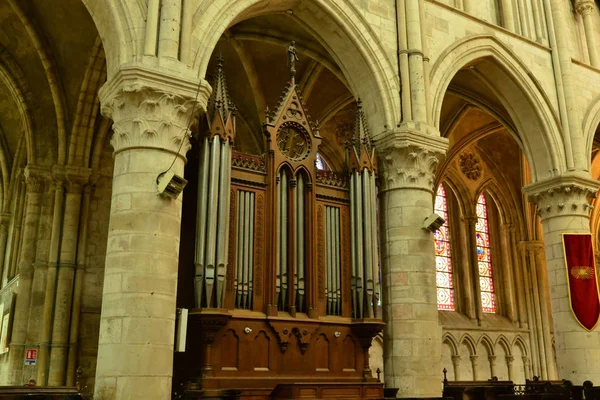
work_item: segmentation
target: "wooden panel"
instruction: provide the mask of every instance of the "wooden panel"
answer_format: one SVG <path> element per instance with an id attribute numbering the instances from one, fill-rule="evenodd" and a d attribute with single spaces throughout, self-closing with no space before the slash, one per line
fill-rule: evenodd
<path id="1" fill-rule="evenodd" d="M 253 341 L 252 346 L 252 355 L 253 367 L 254 371 L 269 371 L 270 367 L 270 339 L 265 331 L 261 330 L 256 336 Z"/>
<path id="2" fill-rule="evenodd" d="M 315 342 L 315 363 L 316 371 L 329 371 L 329 353 L 330 351 L 329 346 L 329 342 L 325 334 L 319 334 Z"/>
<path id="3" fill-rule="evenodd" d="M 344 398 L 361 398 L 361 387 L 353 387 L 345 388 L 339 387 L 341 388 L 323 388 L 321 391 L 321 398 L 333 398 L 337 399 Z"/>
<path id="4" fill-rule="evenodd" d="M 237 371 L 239 366 L 239 338 L 236 334 L 234 330 L 230 329 L 223 335 L 221 342 L 223 344 L 219 347 L 221 352 L 221 361 L 222 369 L 225 370 Z"/>
<path id="5" fill-rule="evenodd" d="M 342 353 L 342 357 L 343 365 L 342 367 L 344 371 L 354 371 L 356 368 L 356 363 L 355 350 L 356 344 L 351 335 L 347 335 L 344 340 L 343 344 Z"/>

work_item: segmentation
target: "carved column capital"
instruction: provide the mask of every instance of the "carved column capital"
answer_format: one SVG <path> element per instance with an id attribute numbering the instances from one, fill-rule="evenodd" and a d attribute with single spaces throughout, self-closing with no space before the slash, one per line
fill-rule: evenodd
<path id="1" fill-rule="evenodd" d="M 198 80 L 193 73 L 184 71 L 181 75 L 170 75 L 138 66 L 129 66 L 121 68 L 113 78 L 103 86 L 99 93 L 102 114 L 114 121 L 111 143 L 116 153 L 126 149 L 137 148 L 151 148 L 163 150 L 178 154 L 183 158 L 190 147 L 189 139 L 190 133 L 188 127 L 194 116 L 206 109 L 207 100 L 210 94 L 210 87 L 204 79 Z"/>
<path id="2" fill-rule="evenodd" d="M 493 355 L 489 355 L 491 356 L 488 356 L 488 360 L 490 363 L 490 365 L 494 366 L 496 362 L 497 356 Z"/>
<path id="3" fill-rule="evenodd" d="M 514 356 L 508 355 L 506 356 L 506 360 L 508 367 L 512 366 L 512 365 L 514 361 Z"/>
<path id="4" fill-rule="evenodd" d="M 527 196 L 529 201 L 537 205 L 538 213 L 542 219 L 546 219 L 563 216 L 579 216 L 588 217 L 591 210 L 590 200 L 595 197 L 599 186 L 600 182 L 583 176 L 573 174 L 571 175 L 563 175 L 525 186 L 523 190 Z"/>
<path id="5" fill-rule="evenodd" d="M 52 170 L 52 176 L 54 180 L 55 188 L 64 186 L 66 188 L 66 192 L 72 194 L 80 194 L 89 183 L 92 172 L 89 168 L 74 167 L 54 166 Z"/>
<path id="6" fill-rule="evenodd" d="M 46 185 L 46 182 L 50 180 L 50 171 L 40 167 L 28 165 L 23 172 L 24 181 L 26 185 L 27 189 L 27 193 L 42 193 Z"/>
<path id="7" fill-rule="evenodd" d="M 477 366 L 478 362 L 478 360 L 479 356 L 475 355 L 471 355 L 470 358 L 471 364 L 472 362 L 473 367 Z"/>
<path id="8" fill-rule="evenodd" d="M 459 364 L 461 360 L 461 356 L 459 355 L 452 355 L 451 358 L 452 362 L 454 365 L 458 365 Z"/>
<path id="9" fill-rule="evenodd" d="M 583 16 L 591 15 L 594 9 L 594 1 L 592 0 L 580 0 L 576 2 L 575 7 L 576 11 Z"/>
<path id="10" fill-rule="evenodd" d="M 394 130 L 385 132 L 377 137 L 376 146 L 379 155 L 382 191 L 404 188 L 421 189 L 433 192 L 435 173 L 440 160 L 446 152 L 448 145 L 448 140 L 442 137 L 424 134 L 416 131 L 400 130 Z"/>
<path id="11" fill-rule="evenodd" d="M 461 216 L 461 218 L 468 227 L 474 227 L 477 223 L 479 218 L 475 215 L 468 215 L 464 216 Z"/>
<path id="12" fill-rule="evenodd" d="M 512 223 L 508 222 L 504 222 L 506 223 L 502 223 L 500 226 L 501 231 L 505 234 L 508 234 L 514 231 L 515 230 L 515 226 Z"/>

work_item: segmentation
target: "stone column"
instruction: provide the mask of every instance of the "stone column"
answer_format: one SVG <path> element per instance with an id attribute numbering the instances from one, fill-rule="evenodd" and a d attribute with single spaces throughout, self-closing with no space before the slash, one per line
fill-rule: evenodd
<path id="1" fill-rule="evenodd" d="M 439 158 L 446 151 L 447 141 L 443 138 L 424 135 L 413 131 L 400 130 L 385 132 L 376 140 L 381 170 L 381 198 L 384 316 L 386 323 L 384 338 L 385 342 L 384 363 L 386 385 L 399 388 L 399 397 L 435 397 L 441 394 L 442 369 L 440 365 L 442 332 L 438 322 L 435 261 L 432 233 L 424 227 L 424 220 L 433 213 L 433 192 L 434 174 Z"/>
<path id="2" fill-rule="evenodd" d="M 490 365 L 490 372 L 491 376 L 489 377 L 497 377 L 496 364 L 496 356 L 492 355 L 487 357 Z"/>
<path id="3" fill-rule="evenodd" d="M 1 213 L 0 216 L 0 281 L 4 275 L 4 263 L 7 245 L 8 234 L 8 230 L 10 222 L 11 214 L 9 213 Z"/>
<path id="4" fill-rule="evenodd" d="M 525 294 L 525 300 L 527 312 L 527 317 L 531 350 L 531 360 L 533 360 L 532 373 L 539 377 L 541 375 L 541 371 L 539 365 L 540 358 L 539 353 L 540 343 L 541 337 L 538 337 L 535 315 L 533 304 L 534 303 L 532 286 L 529 279 L 529 271 L 527 259 L 527 242 L 521 241 L 518 245 L 521 260 L 519 273 L 520 272 L 519 278 L 522 280 Z"/>
<path id="5" fill-rule="evenodd" d="M 537 204 L 544 231 L 544 239 L 552 315 L 559 377 L 574 382 L 582 382 L 587 380 L 600 382 L 600 331 L 587 332 L 578 323 L 572 314 L 568 294 L 566 268 L 561 233 L 589 233 L 589 214 L 591 207 L 588 200 L 596 194 L 600 182 L 588 178 L 589 174 L 580 174 L 570 173 L 526 186 L 523 190 L 528 196 L 529 200 Z"/>
<path id="6" fill-rule="evenodd" d="M 525 356 L 522 357 L 525 372 L 526 376 L 526 379 L 529 379 L 533 377 L 533 373 L 531 367 L 531 361 L 529 357 Z"/>
<path id="7" fill-rule="evenodd" d="M 477 248 L 476 237 L 476 226 L 478 219 L 476 216 L 467 216 L 465 219 L 469 241 L 469 245 L 466 251 L 469 252 L 470 261 L 468 273 L 470 273 L 472 277 L 473 285 L 466 289 L 473 292 L 473 296 L 475 309 L 475 313 L 477 320 L 479 326 L 483 318 L 480 284 L 479 277 Z"/>
<path id="8" fill-rule="evenodd" d="M 504 27 L 512 32 L 515 32 L 515 19 L 513 9 L 513 0 L 501 0 L 500 5 L 502 16 L 502 20 Z"/>
<path id="9" fill-rule="evenodd" d="M 22 246 L 18 261 L 19 286 L 16 303 L 11 340 L 9 346 L 8 366 L 9 376 L 9 384 L 20 386 L 27 377 L 22 376 L 24 361 L 25 344 L 29 314 L 30 302 L 37 242 L 37 233 L 40 214 L 42 193 L 44 186 L 43 179 L 36 175 L 34 170 L 28 167 L 25 170 L 25 178 L 27 187 L 22 234 Z"/>
<path id="10" fill-rule="evenodd" d="M 54 198 L 52 224 L 50 238 L 50 244 L 47 267 L 47 277 L 45 291 L 44 308 L 40 338 L 40 344 L 38 356 L 38 363 L 37 384 L 45 387 L 48 383 L 48 368 L 50 360 L 50 345 L 52 333 L 52 321 L 54 314 L 54 310 L 56 291 L 58 260 L 60 245 L 60 237 L 63 217 L 64 195 L 64 183 L 62 179 L 62 174 L 55 172 L 53 186 Z"/>
<path id="11" fill-rule="evenodd" d="M 506 357 L 506 361 L 508 369 L 508 379 L 512 381 L 513 380 L 515 376 L 514 369 L 514 356 L 507 355 Z"/>
<path id="12" fill-rule="evenodd" d="M 469 357 L 472 365 L 473 375 L 473 380 L 475 381 L 479 381 L 480 379 L 478 368 L 478 357 L 477 355 L 473 355 Z"/>
<path id="13" fill-rule="evenodd" d="M 510 236 L 513 231 L 512 224 L 504 223 L 501 226 L 501 236 L 500 240 L 501 244 L 502 264 L 502 273 L 505 298 L 506 310 L 506 315 L 511 322 L 516 326 L 518 325 L 518 320 L 516 307 L 515 288 L 516 280 L 513 279 L 512 252 Z"/>
<path id="14" fill-rule="evenodd" d="M 132 66 L 121 68 L 100 91 L 102 113 L 114 121 L 112 143 L 114 150 L 114 172 L 107 248 L 94 398 L 98 400 L 129 399 L 171 399 L 177 281 L 182 195 L 175 199 L 158 195 L 157 182 L 167 170 L 183 177 L 185 155 L 190 146 L 188 127 L 194 113 L 199 111 L 198 103 L 205 107 L 210 88 L 203 80 L 199 85 L 195 74 L 172 76 Z"/>
<path id="15" fill-rule="evenodd" d="M 542 331 L 545 349 L 545 360 L 548 379 L 555 380 L 560 378 L 556 372 L 556 366 L 554 358 L 552 346 L 551 322 L 551 312 L 549 296 L 548 279 L 548 275 L 545 260 L 543 253 L 544 249 L 544 243 L 540 241 L 534 241 L 530 243 L 535 256 L 535 268 L 537 275 L 538 290 L 537 294 L 540 304 L 540 314 L 542 326 Z"/>
<path id="16" fill-rule="evenodd" d="M 458 266 L 460 269 L 463 282 L 461 296 L 462 294 L 464 309 L 464 314 L 472 321 L 477 322 L 476 304 L 478 304 L 475 298 L 473 279 L 474 279 L 473 272 L 470 231 L 468 218 L 461 217 L 459 225 L 459 233 L 460 247 L 459 252 L 460 256 L 460 265 Z"/>
<path id="17" fill-rule="evenodd" d="M 595 8 L 594 0 L 578 0 L 575 7 L 577 11 L 582 17 L 585 32 L 590 64 L 596 68 L 600 68 L 600 57 L 598 53 L 596 38 L 596 34 L 594 31 L 594 22 L 592 14 Z"/>
<path id="18" fill-rule="evenodd" d="M 83 188 L 89 177 L 89 172 L 69 171 L 66 175 L 66 194 L 64 204 L 64 212 L 58 269 L 54 315 L 50 348 L 50 360 L 48 378 L 49 386 L 63 386 L 66 382 L 66 370 L 69 339 L 71 310 L 73 299 L 75 268 L 77 250 L 82 193 Z"/>
<path id="19" fill-rule="evenodd" d="M 461 357 L 458 355 L 455 355 L 451 356 L 454 372 L 454 380 L 457 381 L 461 380 L 460 377 L 460 363 Z"/>
<path id="20" fill-rule="evenodd" d="M 547 369 L 546 354 L 547 347 L 546 342 L 541 315 L 540 295 L 539 284 L 537 274 L 536 259 L 534 245 L 533 247 L 529 241 L 527 244 L 527 250 L 530 260 L 529 265 L 530 279 L 532 291 L 532 298 L 534 309 L 535 324 L 538 346 L 540 373 L 540 379 L 548 379 Z"/>

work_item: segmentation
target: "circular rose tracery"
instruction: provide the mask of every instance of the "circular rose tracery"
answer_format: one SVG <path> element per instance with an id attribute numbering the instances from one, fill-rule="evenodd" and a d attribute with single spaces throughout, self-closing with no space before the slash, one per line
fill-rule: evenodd
<path id="1" fill-rule="evenodd" d="M 295 161 L 302 161 L 307 157 L 311 149 L 311 142 L 307 131 L 299 124 L 291 122 L 284 122 L 278 131 L 276 140 L 279 150 L 287 157 Z"/>

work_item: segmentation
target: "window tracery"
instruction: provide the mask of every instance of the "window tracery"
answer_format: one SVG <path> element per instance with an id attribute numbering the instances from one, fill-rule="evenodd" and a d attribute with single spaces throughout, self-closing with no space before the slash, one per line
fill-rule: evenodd
<path id="1" fill-rule="evenodd" d="M 476 244 L 479 280 L 482 312 L 486 313 L 496 313 L 496 303 L 492 270 L 492 257 L 491 255 L 487 205 L 485 196 L 482 192 L 478 199 L 476 207 L 477 222 L 475 227 L 476 235 Z"/>
<path id="2" fill-rule="evenodd" d="M 437 298 L 438 310 L 448 310 L 455 311 L 454 298 L 454 291 L 452 273 L 452 264 L 450 235 L 448 218 L 446 194 L 444 186 L 441 184 L 438 188 L 435 200 L 434 211 L 447 221 L 434 234 L 435 251 Z"/>

